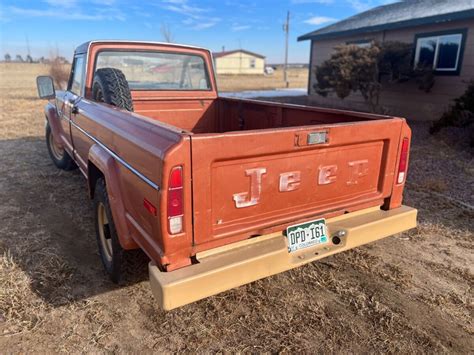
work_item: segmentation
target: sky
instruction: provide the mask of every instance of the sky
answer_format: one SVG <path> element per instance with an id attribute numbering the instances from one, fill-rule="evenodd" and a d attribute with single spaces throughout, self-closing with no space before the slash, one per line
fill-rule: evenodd
<path id="1" fill-rule="evenodd" d="M 289 10 L 290 14 L 289 61 L 293 63 L 307 63 L 309 59 L 309 41 L 297 42 L 297 37 L 376 6 L 395 1 L 391 0 L 203 0 L 11 0 L 0 0 L 0 46 L 1 56 L 8 52 L 13 58 L 16 54 L 26 56 L 28 44 L 32 57 L 49 56 L 57 51 L 66 58 L 70 59 L 76 46 L 91 39 L 122 39 L 156 41 L 163 41 L 162 28 L 167 27 L 172 34 L 173 42 L 209 48 L 213 51 L 230 50 L 241 48 L 267 56 L 267 63 L 283 63 L 284 57 L 285 35 L 282 28 Z"/>

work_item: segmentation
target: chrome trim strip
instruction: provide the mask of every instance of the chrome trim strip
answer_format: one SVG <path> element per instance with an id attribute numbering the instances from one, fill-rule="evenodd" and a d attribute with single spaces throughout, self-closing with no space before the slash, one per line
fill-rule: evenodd
<path id="1" fill-rule="evenodd" d="M 120 163 L 138 177 L 150 186 L 156 190 L 160 192 L 160 187 L 145 176 L 134 168 L 114 152 L 97 139 L 91 135 L 71 120 L 67 118 L 72 125 L 93 141 L 105 150 L 110 154 Z M 64 119 L 65 118 L 63 114 Z"/>

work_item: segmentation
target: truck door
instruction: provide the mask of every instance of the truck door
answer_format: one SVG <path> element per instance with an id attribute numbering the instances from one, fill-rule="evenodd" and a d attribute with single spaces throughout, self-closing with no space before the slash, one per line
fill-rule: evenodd
<path id="1" fill-rule="evenodd" d="M 56 101 L 56 105 L 59 118 L 59 134 L 60 140 L 64 145 L 66 152 L 71 156 L 73 156 L 73 147 L 71 139 L 70 130 L 69 110 L 66 106 L 66 98 L 67 94 L 66 90 L 61 92 L 57 92 Z"/>
<path id="2" fill-rule="evenodd" d="M 74 157 L 82 173 L 87 175 L 87 153 L 91 144 L 88 138 L 81 132 L 78 129 L 74 124 L 76 117 L 79 113 L 78 104 L 84 96 L 85 68 L 85 54 L 79 54 L 74 57 L 72 68 L 71 76 L 69 81 L 68 88 L 65 98 L 65 103 L 66 113 L 69 117 L 71 125 L 70 132 L 72 142 L 74 150 Z"/>
<path id="3" fill-rule="evenodd" d="M 83 56 L 76 56 L 72 68 L 68 84 L 67 90 L 59 93 L 56 100 L 56 104 L 58 109 L 60 128 L 60 137 L 64 144 L 67 152 L 73 157 L 75 153 L 71 133 L 71 109 L 72 109 L 74 100 L 78 97 L 74 92 L 79 92 L 77 88 L 77 84 L 80 80 L 79 73 L 83 72 L 84 59 Z"/>

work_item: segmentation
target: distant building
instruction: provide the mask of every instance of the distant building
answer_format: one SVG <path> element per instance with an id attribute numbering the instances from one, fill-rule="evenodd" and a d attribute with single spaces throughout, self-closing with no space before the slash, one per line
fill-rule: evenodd
<path id="1" fill-rule="evenodd" d="M 265 56 L 245 50 L 233 50 L 231 51 L 225 51 L 213 53 L 215 63 L 215 67 L 217 74 L 264 74 L 265 62 Z"/>
<path id="2" fill-rule="evenodd" d="M 354 93 L 342 101 L 333 95 L 322 97 L 317 94 L 315 88 L 317 67 L 330 58 L 336 46 L 343 44 L 354 44 L 360 46 L 370 46 L 373 41 L 399 41 L 413 44 L 413 68 L 420 64 L 432 66 L 436 77 L 433 89 L 428 93 L 418 90 L 417 83 L 391 84 L 382 88 L 381 105 L 389 110 L 389 113 L 424 120 L 431 120 L 439 118 L 443 111 L 451 104 L 453 99 L 463 94 L 469 80 L 474 79 L 474 0 L 410 0 L 377 7 L 299 37 L 298 41 L 311 40 L 310 63 L 310 77 L 308 91 L 310 101 L 316 104 L 328 105 L 333 107 L 363 110 L 369 109 L 359 93 Z"/>

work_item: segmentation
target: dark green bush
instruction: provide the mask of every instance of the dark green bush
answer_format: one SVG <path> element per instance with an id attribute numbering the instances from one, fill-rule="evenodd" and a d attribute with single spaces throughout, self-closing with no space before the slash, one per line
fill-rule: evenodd
<path id="1" fill-rule="evenodd" d="M 315 87 L 317 93 L 323 96 L 327 96 L 331 92 L 335 92 L 338 97 L 343 99 L 350 95 L 351 92 L 359 91 L 367 102 L 374 110 L 378 104 L 380 85 L 378 78 L 379 74 L 377 60 L 380 50 L 378 46 L 365 47 L 361 48 L 354 45 L 345 45 L 337 47 L 335 52 L 330 59 L 326 61 L 320 66 L 316 68 L 316 75 L 317 83 Z"/>
<path id="2" fill-rule="evenodd" d="M 416 80 L 420 89 L 429 92 L 434 84 L 434 76 L 431 69 L 413 69 L 412 58 L 413 48 L 412 44 L 392 41 L 393 42 L 374 42 L 368 47 L 361 47 L 354 45 L 344 45 L 336 47 L 334 53 L 331 57 L 316 68 L 316 76 L 317 82 L 314 87 L 318 94 L 326 96 L 333 91 L 340 99 L 346 98 L 352 92 L 360 92 L 365 100 L 374 112 L 380 110 L 379 103 L 380 93 L 382 86 L 382 79 L 390 83 Z"/>
<path id="3" fill-rule="evenodd" d="M 442 129 L 442 128 L 450 126 L 471 129 L 470 145 L 474 147 L 474 80 L 471 80 L 464 94 L 458 98 L 454 99 L 454 103 L 447 112 L 443 113 L 440 119 L 434 123 L 430 129 L 430 133 L 434 134 Z"/>

